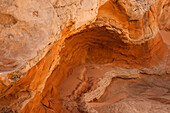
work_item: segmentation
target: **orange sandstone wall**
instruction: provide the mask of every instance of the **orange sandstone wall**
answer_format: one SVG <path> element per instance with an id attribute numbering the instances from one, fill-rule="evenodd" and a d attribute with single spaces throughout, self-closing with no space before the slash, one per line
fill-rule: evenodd
<path id="1" fill-rule="evenodd" d="M 58 16 L 50 21 L 56 23 L 50 29 L 54 32 L 59 30 L 58 39 L 52 38 L 48 38 L 47 34 L 43 35 L 48 39 L 42 41 L 51 43 L 42 43 L 38 49 L 42 50 L 42 48 L 46 46 L 47 48 L 40 52 L 40 56 L 35 59 L 31 56 L 28 57 L 33 60 L 27 60 L 29 66 L 27 67 L 27 64 L 22 64 L 20 59 L 18 65 L 25 65 L 26 68 L 20 68 L 16 71 L 12 71 L 12 73 L 2 74 L 0 85 L 0 112 L 12 112 L 18 111 L 22 113 L 41 113 L 70 112 L 62 106 L 63 101 L 60 98 L 59 92 L 58 88 L 67 78 L 75 67 L 85 63 L 108 64 L 108 62 L 111 66 L 128 67 L 141 69 L 142 68 L 149 68 L 156 67 L 166 60 L 167 56 L 167 47 L 163 42 L 160 35 L 158 25 L 158 13 L 154 2 L 148 0 L 148 2 L 144 3 L 141 0 L 133 2 L 134 1 L 112 0 L 104 1 L 100 0 L 96 3 L 90 2 L 88 14 L 85 7 L 89 3 L 82 1 L 80 6 L 70 0 L 71 5 L 68 1 L 50 2 L 52 10 L 57 12 Z M 68 9 L 76 8 L 75 7 L 79 8 L 81 5 L 84 13 L 76 13 L 70 14 L 76 18 L 65 17 L 62 15 L 68 15 L 72 12 L 67 12 Z M 16 20 L 9 15 L 5 15 L 11 17 L 7 23 L 7 21 L 0 23 L 7 24 Z M 60 30 L 53 29 L 59 25 L 55 20 L 59 21 L 59 17 L 61 22 Z M 46 30 L 49 26 L 45 23 L 41 32 Z M 2 67 L 3 72 L 5 72 L 4 61 Z M 1 15 L 5 16 L 0 13 L 0 20 L 4 20 Z M 65 14 L 62 13 L 63 9 L 66 9 Z M 41 28 L 41 22 L 37 25 Z M 49 31 L 52 34 L 48 37 L 55 35 Z M 13 69 L 7 66 L 9 70 Z M 34 50 L 35 54 L 38 50 Z M 87 19 L 83 20 L 86 16 Z M 147 4 L 147 8 L 144 4 Z M 37 22 L 35 21 L 31 20 L 35 23 Z M 20 28 L 14 28 L 18 30 Z M 63 16 L 61 19 L 60 16 Z"/>

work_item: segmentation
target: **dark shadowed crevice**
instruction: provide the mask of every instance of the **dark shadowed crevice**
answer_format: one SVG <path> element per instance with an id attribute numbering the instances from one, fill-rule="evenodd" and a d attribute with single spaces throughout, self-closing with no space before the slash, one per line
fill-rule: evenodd
<path id="1" fill-rule="evenodd" d="M 13 25 L 17 23 L 17 19 L 13 16 L 9 14 L 4 14 L 0 13 L 0 24 L 6 26 L 8 26 Z"/>

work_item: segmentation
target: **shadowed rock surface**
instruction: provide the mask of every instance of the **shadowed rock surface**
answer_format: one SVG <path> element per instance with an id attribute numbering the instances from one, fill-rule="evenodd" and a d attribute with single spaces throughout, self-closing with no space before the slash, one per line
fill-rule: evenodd
<path id="1" fill-rule="evenodd" d="M 169 9 L 169 0 L 78 0 L 29 0 L 25 1 L 21 0 L 1 0 L 0 3 L 0 113 L 91 113 L 170 113 L 170 75 L 169 24 L 170 16 Z"/>

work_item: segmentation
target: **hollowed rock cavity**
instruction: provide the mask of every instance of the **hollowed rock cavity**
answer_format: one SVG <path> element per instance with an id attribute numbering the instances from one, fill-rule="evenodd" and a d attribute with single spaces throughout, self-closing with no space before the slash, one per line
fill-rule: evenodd
<path id="1" fill-rule="evenodd" d="M 89 28 L 71 36 L 65 39 L 64 46 L 61 50 L 59 54 L 60 58 L 59 64 L 54 65 L 53 63 L 55 63 L 57 47 L 60 44 L 55 44 L 49 51 L 44 59 L 39 62 L 37 66 L 30 70 L 27 76 L 33 78 L 31 73 L 35 73 L 34 77 L 35 76 L 40 79 L 35 81 L 30 81 L 32 85 L 28 88 L 31 90 L 41 90 L 41 87 L 38 81 L 45 78 L 44 73 L 51 73 L 45 84 L 45 87 L 41 93 L 36 94 L 32 100 L 25 106 L 22 112 L 26 112 L 28 109 L 32 112 L 39 112 L 40 108 L 42 111 L 40 112 L 48 112 L 52 111 L 57 112 L 92 112 L 96 111 L 88 105 L 88 102 L 94 101 L 99 99 L 104 93 L 106 88 L 111 84 L 112 79 L 116 78 L 131 79 L 136 79 L 140 77 L 140 69 L 147 68 L 151 68 L 150 70 L 152 71 L 152 67 L 159 64 L 159 62 L 163 62 L 167 55 L 166 48 L 159 34 L 152 40 L 140 45 L 129 44 L 122 41 L 120 36 L 117 32 L 110 31 L 103 27 L 97 27 L 93 28 Z M 54 72 L 49 72 L 54 66 Z M 103 93 L 99 94 L 98 95 L 98 90 Z"/>
<path id="2" fill-rule="evenodd" d="M 166 23 L 157 21 L 165 19 L 158 17 L 165 14 L 169 2 L 157 0 L 157 4 L 154 0 L 131 0 L 127 1 L 121 0 L 98 0 L 94 1 L 82 0 L 56 0 L 45 1 L 43 0 L 25 1 L 21 0 L 13 0 L 13 2 L 0 2 L 0 8 L 4 14 L 0 13 L 0 103 L 0 113 L 65 113 L 155 113 L 169 113 L 170 109 L 169 105 L 170 103 L 170 62 L 169 49 L 168 45 L 163 42 L 162 37 L 165 31 L 160 33 L 158 25 Z M 162 8 L 165 10 L 155 11 Z M 168 25 L 166 25 L 167 33 Z M 161 27 L 162 31 L 165 28 Z"/>

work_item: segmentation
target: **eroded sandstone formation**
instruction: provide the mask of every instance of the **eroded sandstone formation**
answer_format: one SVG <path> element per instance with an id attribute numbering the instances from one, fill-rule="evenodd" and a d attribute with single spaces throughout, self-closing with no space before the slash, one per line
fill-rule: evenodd
<path id="1" fill-rule="evenodd" d="M 0 3 L 0 112 L 4 113 L 8 112 L 33 113 L 80 113 L 84 112 L 93 113 L 145 113 L 149 112 L 151 113 L 162 112 L 169 113 L 170 109 L 169 105 L 170 103 L 170 79 L 169 75 L 170 69 L 169 51 L 168 46 L 164 43 L 159 29 L 169 31 L 169 0 L 78 0 L 29 0 L 25 1 L 21 0 L 2 0 Z"/>
<path id="2" fill-rule="evenodd" d="M 168 0 L 161 0 L 163 1 L 159 0 L 158 0 L 158 4 L 159 8 L 157 9 L 158 13 L 159 25 L 160 30 L 162 30 L 169 31 L 170 29 L 170 19 L 169 21 L 170 15 L 170 1 Z"/>

